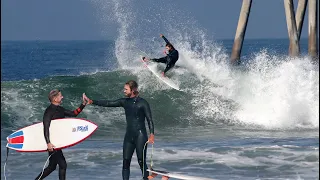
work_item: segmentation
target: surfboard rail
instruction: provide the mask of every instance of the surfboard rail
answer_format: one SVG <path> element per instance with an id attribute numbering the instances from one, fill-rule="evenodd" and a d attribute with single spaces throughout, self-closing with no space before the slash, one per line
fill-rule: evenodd
<path id="1" fill-rule="evenodd" d="M 151 168 L 153 169 L 148 169 L 146 170 L 154 174 L 155 175 L 160 175 L 165 179 L 174 178 L 182 180 L 213 180 L 215 179 L 200 177 L 195 176 L 183 175 L 182 174 L 167 172 L 169 171 L 158 170 Z M 155 177 L 154 175 L 153 177 Z"/>
<path id="2" fill-rule="evenodd" d="M 169 78 L 167 77 L 162 77 L 162 75 L 158 72 L 157 71 L 155 65 L 156 65 L 155 63 L 147 62 L 143 60 L 140 61 L 143 63 L 144 67 L 148 68 L 155 76 L 170 87 L 176 90 L 181 91 L 180 87 Z"/>

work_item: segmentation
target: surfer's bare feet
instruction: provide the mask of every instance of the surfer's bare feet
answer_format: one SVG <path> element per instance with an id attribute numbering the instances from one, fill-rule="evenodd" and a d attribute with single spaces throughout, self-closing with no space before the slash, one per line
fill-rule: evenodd
<path id="1" fill-rule="evenodd" d="M 170 178 L 167 176 L 163 176 L 161 180 L 168 180 Z"/>
<path id="2" fill-rule="evenodd" d="M 152 174 L 148 176 L 148 178 L 149 180 L 154 178 L 158 175 L 154 173 L 152 173 Z"/>
<path id="3" fill-rule="evenodd" d="M 161 73 L 162 77 L 166 77 L 165 76 L 164 72 Z"/>

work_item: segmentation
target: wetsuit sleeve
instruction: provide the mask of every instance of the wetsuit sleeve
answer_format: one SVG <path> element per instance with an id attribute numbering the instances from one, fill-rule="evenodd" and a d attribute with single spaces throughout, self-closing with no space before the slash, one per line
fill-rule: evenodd
<path id="1" fill-rule="evenodd" d="M 144 106 L 144 110 L 147 121 L 149 128 L 150 133 L 154 134 L 154 124 L 152 118 L 150 107 L 147 101 L 145 101 L 143 108 Z"/>
<path id="2" fill-rule="evenodd" d="M 71 117 L 75 117 L 84 109 L 85 105 L 81 104 L 77 109 L 73 111 L 65 109 L 64 110 L 64 115 L 67 116 Z"/>
<path id="3" fill-rule="evenodd" d="M 50 135 L 49 131 L 51 120 L 52 117 L 54 112 L 46 110 L 43 117 L 43 124 L 44 134 L 45 140 L 47 144 L 50 143 L 50 138 L 49 133 Z"/>
<path id="4" fill-rule="evenodd" d="M 167 38 L 164 37 L 166 36 L 162 36 L 162 37 L 166 43 L 171 44 L 167 39 Z"/>
<path id="5" fill-rule="evenodd" d="M 165 63 L 166 65 L 166 69 L 165 67 L 164 73 L 165 73 L 174 65 L 170 62 L 172 62 L 171 58 L 168 54 L 167 56 L 157 59 L 156 58 L 152 59 L 151 60 L 155 62 Z"/>
<path id="6" fill-rule="evenodd" d="M 114 101 L 108 100 L 92 100 L 93 102 L 92 104 L 105 107 L 123 107 L 124 103 L 124 100 L 126 99 L 122 98 L 121 99 L 113 100 Z"/>
<path id="7" fill-rule="evenodd" d="M 165 67 L 164 73 L 168 72 L 167 71 L 171 69 L 172 65 L 171 64 L 167 64 L 166 69 Z"/>
<path id="8" fill-rule="evenodd" d="M 157 59 L 157 58 L 150 59 L 151 61 L 163 63 L 167 63 L 167 56 Z"/>

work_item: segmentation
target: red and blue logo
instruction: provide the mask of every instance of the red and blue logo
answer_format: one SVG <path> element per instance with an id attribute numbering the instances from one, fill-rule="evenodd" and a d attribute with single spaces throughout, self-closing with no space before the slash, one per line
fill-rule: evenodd
<path id="1" fill-rule="evenodd" d="M 13 133 L 7 137 L 7 141 L 8 141 L 7 147 L 14 149 L 22 149 L 23 145 L 24 139 L 23 131 L 16 131 L 18 132 Z"/>

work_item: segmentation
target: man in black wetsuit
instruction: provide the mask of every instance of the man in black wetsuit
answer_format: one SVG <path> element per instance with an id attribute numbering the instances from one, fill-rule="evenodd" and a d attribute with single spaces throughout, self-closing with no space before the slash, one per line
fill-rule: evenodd
<path id="1" fill-rule="evenodd" d="M 174 67 L 175 63 L 178 61 L 179 57 L 179 53 L 167 39 L 161 34 L 160 33 L 160 37 L 162 37 L 166 43 L 166 50 L 168 51 L 168 55 L 165 50 L 165 52 L 164 52 L 166 56 L 161 58 L 157 59 L 156 58 L 150 59 L 151 61 L 160 63 L 164 63 L 166 64 L 166 68 L 165 69 L 162 73 L 162 76 L 165 76 L 165 73 L 173 67 Z M 147 61 L 147 58 L 143 57 L 142 59 L 145 61 Z"/>
<path id="2" fill-rule="evenodd" d="M 56 169 L 56 166 L 59 165 L 59 180 L 65 180 L 66 178 L 66 170 L 67 166 L 66 161 L 61 149 L 60 150 L 56 150 L 54 149 L 55 145 L 50 142 L 50 134 L 49 129 L 51 121 L 51 120 L 56 119 L 64 118 L 67 116 L 71 117 L 75 117 L 82 111 L 86 104 L 86 102 L 83 95 L 83 103 L 75 110 L 74 111 L 68 110 L 60 106 L 62 102 L 63 97 L 61 91 L 56 89 L 54 90 L 53 90 L 49 93 L 48 97 L 51 103 L 49 107 L 46 109 L 43 117 L 44 135 L 45 140 L 47 144 L 47 146 L 49 153 L 50 158 L 49 159 L 49 165 L 45 168 L 43 172 L 40 173 L 36 179 L 36 180 L 43 179 Z"/>
<path id="3" fill-rule="evenodd" d="M 139 96 L 138 87 L 138 85 L 135 81 L 131 80 L 124 85 L 124 93 L 127 98 L 121 98 L 113 101 L 105 100 L 92 100 L 88 98 L 84 95 L 89 104 L 92 104 L 105 107 L 123 107 L 125 111 L 127 126 L 123 144 L 123 161 L 122 176 L 123 180 L 129 180 L 130 174 L 130 165 L 132 157 L 135 149 L 139 165 L 143 175 L 143 179 L 147 180 L 149 174 L 147 170 L 146 172 L 147 167 L 146 160 L 146 155 L 147 145 L 145 146 L 146 142 L 149 141 L 149 143 L 154 143 L 154 127 L 150 107 L 147 101 Z M 149 127 L 150 135 L 148 140 L 145 124 L 146 119 Z"/>

